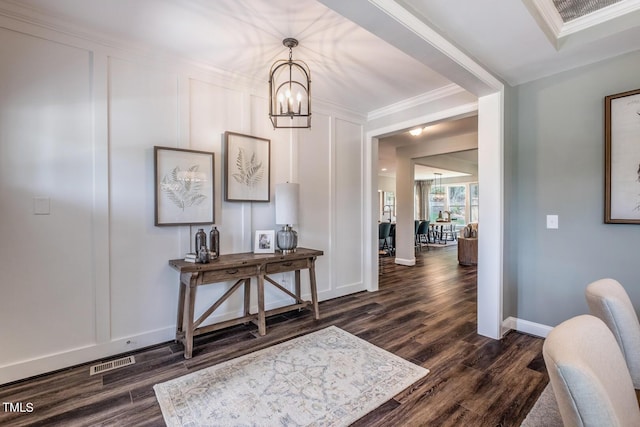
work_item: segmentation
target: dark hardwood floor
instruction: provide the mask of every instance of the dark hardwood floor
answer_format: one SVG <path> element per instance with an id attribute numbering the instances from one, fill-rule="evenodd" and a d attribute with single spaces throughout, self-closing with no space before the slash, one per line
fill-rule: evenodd
<path id="1" fill-rule="evenodd" d="M 89 377 L 89 364 L 0 387 L 0 401 L 31 403 L 34 411 L 22 413 L 0 411 L 0 426 L 42 425 L 87 426 L 163 426 L 163 418 L 153 390 L 153 385 L 330 325 L 335 325 L 372 343 L 431 370 L 427 376 L 353 425 L 362 426 L 519 426 L 548 382 L 548 378 L 541 353 L 543 339 L 512 332 L 499 341 L 476 335 L 476 268 L 458 266 L 456 246 L 419 252 L 416 268 L 395 265 L 392 258 L 381 259 L 380 291 L 364 292 L 320 303 L 321 321 L 314 321 L 310 311 L 293 312 L 268 319 L 268 335 L 259 337 L 255 325 L 234 327 L 196 338 L 194 358 L 185 361 L 180 344 L 168 343 L 137 352 L 135 365 Z"/>

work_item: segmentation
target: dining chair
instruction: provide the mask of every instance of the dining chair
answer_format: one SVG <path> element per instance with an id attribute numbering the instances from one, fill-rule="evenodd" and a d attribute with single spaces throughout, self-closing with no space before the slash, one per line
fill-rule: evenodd
<path id="1" fill-rule="evenodd" d="M 585 296 L 591 314 L 601 319 L 609 328 L 612 332 L 622 352 L 631 375 L 635 389 L 640 389 L 640 324 L 634 307 L 625 289 L 617 280 L 610 278 L 605 278 L 590 283 L 585 290 Z"/>
<path id="2" fill-rule="evenodd" d="M 379 249 L 381 254 L 390 255 L 391 252 L 388 240 L 389 240 L 391 229 L 391 223 L 387 222 L 381 222 L 379 225 Z"/>
<path id="3" fill-rule="evenodd" d="M 550 332 L 543 345 L 543 355 L 552 386 L 565 427 L 640 426 L 640 409 L 636 400 L 632 381 L 623 356 L 614 336 L 602 320 L 592 315 L 580 315 L 561 323 Z"/>
<path id="4" fill-rule="evenodd" d="M 430 243 L 429 233 L 430 225 L 430 221 L 422 221 L 419 225 L 416 233 L 417 237 L 417 246 L 421 251 L 423 242 L 427 244 L 427 250 L 429 250 L 428 242 Z"/>
<path id="5" fill-rule="evenodd" d="M 396 247 L 396 224 L 392 222 L 390 229 L 389 238 L 387 239 L 389 242 L 389 248 L 392 255 L 395 255 Z"/>

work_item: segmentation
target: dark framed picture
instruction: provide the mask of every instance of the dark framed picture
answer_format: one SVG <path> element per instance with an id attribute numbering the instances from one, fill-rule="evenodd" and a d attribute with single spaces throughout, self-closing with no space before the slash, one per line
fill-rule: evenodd
<path id="1" fill-rule="evenodd" d="M 225 132 L 224 138 L 225 142 L 225 201 L 258 202 L 270 202 L 270 139 L 261 138 L 232 132 Z"/>
<path id="2" fill-rule="evenodd" d="M 275 234 L 274 230 L 256 230 L 255 234 L 254 249 L 254 253 L 275 253 Z"/>
<path id="3" fill-rule="evenodd" d="M 640 224 L 640 89 L 638 89 L 605 97 L 605 223 L 617 223 Z"/>
<path id="4" fill-rule="evenodd" d="M 155 197 L 155 225 L 159 226 L 203 224 L 214 224 L 214 153 L 210 152 L 154 146 Z"/>

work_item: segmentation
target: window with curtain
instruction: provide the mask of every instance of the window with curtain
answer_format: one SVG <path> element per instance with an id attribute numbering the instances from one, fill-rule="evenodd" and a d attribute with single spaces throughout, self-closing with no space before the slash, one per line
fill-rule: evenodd
<path id="1" fill-rule="evenodd" d="M 416 180 L 414 184 L 414 219 L 418 219 L 421 220 L 429 218 L 429 194 L 431 185 L 431 181 L 425 180 Z"/>

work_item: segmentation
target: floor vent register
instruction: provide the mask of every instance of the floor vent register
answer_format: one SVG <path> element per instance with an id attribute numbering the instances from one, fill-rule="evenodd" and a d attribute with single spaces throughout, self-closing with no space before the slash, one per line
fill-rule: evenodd
<path id="1" fill-rule="evenodd" d="M 128 356 L 126 357 L 102 363 L 95 365 L 90 368 L 90 375 L 94 375 L 102 373 L 130 365 L 135 364 L 135 356 Z"/>

